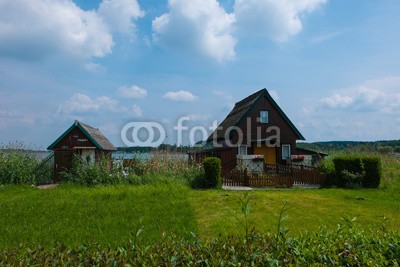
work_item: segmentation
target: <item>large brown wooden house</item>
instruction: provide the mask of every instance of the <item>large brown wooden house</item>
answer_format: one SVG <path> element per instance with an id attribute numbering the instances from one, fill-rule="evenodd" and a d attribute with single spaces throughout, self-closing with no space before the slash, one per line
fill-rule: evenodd
<path id="1" fill-rule="evenodd" d="M 98 129 L 83 123 L 76 120 L 71 127 L 70 127 L 47 148 L 54 151 L 54 181 L 57 182 L 62 179 L 61 174 L 64 171 L 69 171 L 72 166 L 72 161 L 73 155 L 80 155 L 82 159 L 89 164 L 93 164 L 99 160 L 101 156 L 107 156 L 111 161 L 111 153 L 117 149 L 114 146 Z"/>
<path id="2" fill-rule="evenodd" d="M 188 157 L 200 163 L 203 158 L 211 156 L 220 157 L 223 170 L 230 170 L 236 167 L 238 155 L 262 155 L 266 164 L 286 164 L 290 159 L 292 154 L 297 154 L 296 145 L 296 140 L 306 140 L 303 136 L 273 99 L 265 88 L 255 93 L 236 103 L 233 109 L 214 132 L 209 136 L 202 150 L 190 153 Z"/>

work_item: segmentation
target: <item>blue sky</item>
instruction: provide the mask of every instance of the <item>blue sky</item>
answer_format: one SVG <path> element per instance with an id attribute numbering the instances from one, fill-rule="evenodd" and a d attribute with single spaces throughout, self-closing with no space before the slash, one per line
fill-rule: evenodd
<path id="1" fill-rule="evenodd" d="M 120 0 L 87 1 L 79 0 L 0 0 L 0 144 L 21 140 L 28 145 L 45 148 L 50 144 L 77 119 L 98 128 L 116 145 L 123 145 L 120 133 L 125 123 L 139 121 L 154 121 L 163 125 L 167 133 L 166 143 L 177 143 L 174 127 L 181 116 L 190 116 L 187 126 L 211 126 L 214 120 L 221 122 L 237 101 L 262 88 L 267 88 L 282 108 L 308 141 L 349 140 L 380 140 L 400 138 L 400 5 L 397 0 L 378 1 L 318 0 L 172 0 L 166 1 Z"/>

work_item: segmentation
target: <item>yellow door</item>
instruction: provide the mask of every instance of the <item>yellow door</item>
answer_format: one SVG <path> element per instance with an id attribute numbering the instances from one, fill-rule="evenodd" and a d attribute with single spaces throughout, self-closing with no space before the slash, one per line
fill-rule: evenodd
<path id="1" fill-rule="evenodd" d="M 266 164 L 276 164 L 276 147 L 268 147 L 264 145 L 265 146 L 257 147 L 257 145 L 254 149 L 254 154 L 259 155 L 264 155 L 264 160 Z"/>

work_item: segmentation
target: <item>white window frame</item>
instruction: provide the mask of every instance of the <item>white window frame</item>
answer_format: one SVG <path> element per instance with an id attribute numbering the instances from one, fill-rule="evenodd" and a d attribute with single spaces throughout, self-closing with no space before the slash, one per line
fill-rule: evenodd
<path id="1" fill-rule="evenodd" d="M 285 160 L 286 160 L 286 159 L 291 157 L 291 145 L 289 144 L 282 144 L 282 148 L 281 146 L 282 152 L 282 159 Z M 284 152 L 287 148 L 288 149 L 288 153 L 287 154 L 285 158 Z"/>
<path id="2" fill-rule="evenodd" d="M 247 155 L 248 146 L 246 145 L 238 145 L 237 150 L 237 155 Z M 244 153 L 240 153 L 242 152 L 244 151 Z"/>
<path id="3" fill-rule="evenodd" d="M 262 123 L 269 123 L 269 111 L 267 110 L 261 110 L 259 113 L 259 122 Z M 262 113 L 266 114 L 266 116 L 262 116 Z"/>

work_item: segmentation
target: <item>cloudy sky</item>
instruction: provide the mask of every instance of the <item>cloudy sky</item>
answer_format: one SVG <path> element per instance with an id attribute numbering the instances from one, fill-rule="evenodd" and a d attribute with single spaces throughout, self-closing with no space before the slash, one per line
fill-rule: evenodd
<path id="1" fill-rule="evenodd" d="M 154 121 L 163 125 L 167 133 L 166 143 L 176 143 L 175 125 L 180 117 L 189 116 L 188 126 L 210 126 L 214 120 L 220 121 L 229 113 L 235 102 L 260 89 L 267 88 L 308 141 L 400 139 L 400 5 L 398 0 L 374 1 L 320 0 L 104 0 L 0 0 L 0 144 L 18 141 L 44 149 L 77 119 L 99 128 L 115 145 L 122 145 L 120 131 L 127 122 Z"/>

